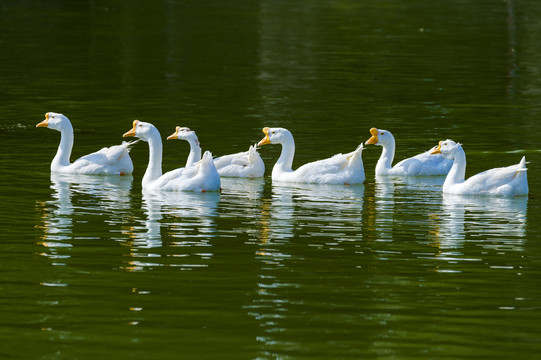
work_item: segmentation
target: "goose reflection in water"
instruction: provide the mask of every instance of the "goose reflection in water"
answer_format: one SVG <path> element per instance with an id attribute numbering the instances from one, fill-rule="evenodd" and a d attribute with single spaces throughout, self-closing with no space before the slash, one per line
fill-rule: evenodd
<path id="1" fill-rule="evenodd" d="M 222 196 L 226 196 L 229 199 L 234 196 L 238 202 L 245 205 L 242 207 L 246 208 L 246 201 L 248 201 L 250 206 L 254 200 L 258 200 L 262 197 L 265 183 L 264 178 L 244 178 L 224 177 L 221 179 L 222 187 Z"/>
<path id="2" fill-rule="evenodd" d="M 430 194 L 433 193 L 441 194 L 441 188 L 446 178 L 442 176 L 421 176 L 415 177 L 393 176 L 383 175 L 383 176 L 375 176 L 376 188 L 380 187 L 384 196 L 390 192 L 386 190 L 395 190 L 402 192 L 406 195 L 410 195 L 414 196 L 420 193 Z"/>
<path id="3" fill-rule="evenodd" d="M 362 184 L 349 186 L 314 184 L 282 184 L 274 182 L 272 186 L 272 197 L 270 202 L 263 202 L 261 207 L 259 247 L 257 251 L 258 260 L 268 263 L 279 263 L 284 259 L 290 258 L 289 254 L 284 253 L 281 244 L 287 244 L 293 237 L 304 238 L 312 245 L 318 247 L 328 245 L 317 241 L 317 239 L 332 239 L 332 244 L 344 241 L 355 241 L 360 240 L 362 229 L 362 219 L 364 188 Z"/>
<path id="4" fill-rule="evenodd" d="M 130 197 L 133 181 L 132 175 L 122 176 L 95 176 L 71 174 L 63 174 L 51 173 L 51 180 L 53 184 L 67 184 L 74 195 L 82 196 L 79 199 L 84 202 L 87 210 L 94 211 L 104 211 L 109 212 L 113 215 L 130 208 Z"/>
<path id="5" fill-rule="evenodd" d="M 375 232 L 375 238 L 372 240 L 383 241 L 391 241 L 393 237 L 394 208 L 395 202 L 394 197 L 395 187 L 395 183 L 391 177 L 385 176 L 375 176 L 374 205 L 369 207 L 373 209 L 369 212 L 367 227 Z"/>
<path id="6" fill-rule="evenodd" d="M 146 230 L 142 240 L 144 240 L 142 246 L 147 239 L 149 247 L 157 247 L 152 242 L 157 241 L 160 245 L 162 237 L 161 234 L 162 229 L 169 231 L 168 236 L 175 238 L 198 237 L 205 237 L 212 236 L 212 233 L 216 232 L 215 226 L 215 218 L 217 214 L 217 209 L 220 197 L 219 193 L 197 193 L 180 191 L 178 192 L 151 192 L 143 191 L 143 208 L 147 217 L 144 222 Z M 194 230 L 199 233 L 193 234 Z"/>
<path id="7" fill-rule="evenodd" d="M 187 268 L 207 266 L 201 263 L 201 259 L 207 259 L 213 254 L 206 249 L 212 246 L 210 239 L 217 236 L 215 219 L 220 198 L 220 194 L 215 192 L 199 193 L 180 191 L 143 191 L 142 196 L 143 203 L 142 208 L 146 218 L 140 220 L 141 226 L 133 226 L 126 232 L 130 238 L 131 257 L 133 258 L 125 268 L 129 271 L 139 271 L 149 268 L 161 266 L 176 266 Z M 164 237 L 171 240 L 164 244 L 162 238 Z M 171 258 L 183 258 L 186 260 L 171 260 Z M 194 256 L 199 260 L 194 260 Z"/>
<path id="8" fill-rule="evenodd" d="M 300 253 L 307 254 L 316 247 L 338 248 L 345 242 L 352 243 L 361 239 L 364 192 L 364 185 L 341 186 L 337 185 L 305 184 L 282 184 L 276 182 L 272 183 L 272 196 L 270 200 L 263 199 L 260 206 L 260 236 L 255 258 L 260 265 L 256 287 L 251 303 L 243 308 L 257 321 L 265 332 L 258 340 L 271 346 L 282 343 L 281 336 L 288 326 L 288 316 L 292 316 L 299 303 L 298 294 L 307 289 L 298 276 L 297 269 L 305 261 L 313 261 L 313 259 L 306 259 L 293 252 L 296 246 L 302 246 L 305 250 Z M 288 312 L 293 309 L 293 313 Z"/>
<path id="9" fill-rule="evenodd" d="M 438 231 L 434 233 L 437 246 L 441 249 L 454 249 L 462 247 L 466 241 L 473 240 L 485 249 L 493 248 L 512 249 L 516 251 L 522 251 L 526 235 L 527 213 L 527 197 L 494 197 L 480 196 L 476 197 L 447 194 L 443 194 L 442 211 L 440 221 L 438 221 Z"/>
<path id="10" fill-rule="evenodd" d="M 85 212 L 107 213 L 111 216 L 108 221 L 113 222 L 115 217 L 121 217 L 122 209 L 129 209 L 129 196 L 133 178 L 129 176 L 95 176 L 51 173 L 51 178 L 52 199 L 44 203 L 42 211 L 43 231 L 40 244 L 48 248 L 50 253 L 43 255 L 55 258 L 69 258 L 68 254 L 62 255 L 58 254 L 58 249 L 74 246 L 67 241 L 73 240 L 73 217 L 80 211 L 78 206 L 73 205 L 73 201 L 85 203 Z M 122 223 L 122 219 L 118 219 L 118 223 Z"/>
<path id="11" fill-rule="evenodd" d="M 231 227 L 226 233 L 222 227 L 221 233 L 221 237 L 234 237 L 248 235 L 249 239 L 247 243 L 256 244 L 260 237 L 261 221 L 261 217 L 265 217 L 265 212 L 264 208 L 268 201 L 262 199 L 265 185 L 265 180 L 262 178 L 244 178 L 222 177 L 222 184 L 221 201 L 220 206 L 221 210 L 220 217 L 223 219 L 242 219 L 242 221 L 232 221 L 228 223 Z"/>
<path id="12" fill-rule="evenodd" d="M 365 221 L 365 228 L 368 236 L 367 240 L 378 241 L 392 241 L 396 234 L 396 229 L 400 227 L 405 219 L 419 231 L 425 227 L 427 221 L 431 216 L 431 208 L 441 201 L 441 187 L 445 178 L 437 176 L 407 177 L 399 176 L 379 175 L 375 177 L 374 196 L 367 198 Z"/>
<path id="13" fill-rule="evenodd" d="M 346 186 L 318 184 L 282 184 L 275 181 L 272 186 L 273 191 L 270 209 L 269 228 L 269 237 L 279 239 L 294 237 L 294 230 L 309 231 L 311 235 L 334 235 L 328 233 L 340 229 L 350 229 L 354 228 L 360 231 L 360 225 L 363 207 L 364 184 Z"/>

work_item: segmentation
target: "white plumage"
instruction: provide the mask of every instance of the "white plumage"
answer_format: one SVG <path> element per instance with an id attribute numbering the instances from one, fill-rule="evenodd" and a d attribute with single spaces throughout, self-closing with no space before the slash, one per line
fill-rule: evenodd
<path id="1" fill-rule="evenodd" d="M 392 166 L 392 162 L 395 154 L 395 140 L 392 134 L 388 131 L 375 128 L 370 129 L 372 137 L 365 142 L 366 145 L 373 144 L 378 145 L 383 147 L 382 153 L 377 163 L 375 171 L 376 175 L 420 176 L 445 175 L 450 171 L 453 162 L 449 159 L 447 159 L 440 154 L 431 154 L 435 147 L 425 152 L 403 160 Z"/>
<path id="2" fill-rule="evenodd" d="M 62 114 L 50 112 L 45 114 L 45 120 L 37 124 L 36 127 L 45 127 L 60 131 L 61 135 L 61 140 L 56 154 L 51 163 L 51 171 L 60 173 L 73 174 L 112 175 L 127 175 L 133 173 L 133 164 L 129 155 L 130 147 L 136 142 L 124 142 L 120 145 L 105 147 L 98 151 L 84 156 L 71 163 L 70 158 L 74 141 L 73 128 L 69 119 Z"/>
<path id="3" fill-rule="evenodd" d="M 142 180 L 142 186 L 144 190 L 171 191 L 199 191 L 203 192 L 220 190 L 220 177 L 213 162 L 211 153 L 207 151 L 200 160 L 187 167 L 175 169 L 164 174 L 162 172 L 162 153 L 163 151 L 161 137 L 159 132 L 153 124 L 134 120 L 132 129 L 124 134 L 124 137 L 131 136 L 135 136 L 149 143 L 149 162 L 145 173 Z"/>
<path id="4" fill-rule="evenodd" d="M 443 192 L 449 194 L 472 195 L 527 195 L 529 190 L 528 187 L 526 161 L 524 156 L 518 164 L 505 167 L 491 169 L 477 174 L 465 180 L 466 156 L 461 144 L 455 142 L 451 140 L 440 141 L 438 147 L 432 152 L 440 153 L 446 158 L 454 160 L 453 165 L 445 180 L 443 187 Z"/>
<path id="5" fill-rule="evenodd" d="M 225 155 L 214 159 L 214 163 L 220 176 L 227 177 L 242 177 L 253 178 L 264 176 L 265 167 L 264 163 L 257 150 L 255 145 L 250 147 L 248 151 Z M 189 128 L 177 126 L 175 132 L 166 139 L 180 139 L 188 141 L 190 145 L 190 153 L 187 161 L 186 168 L 201 158 L 201 147 L 195 131 L 189 129 Z"/>
<path id="6" fill-rule="evenodd" d="M 282 149 L 281 156 L 273 167 L 272 174 L 272 180 L 277 181 L 301 183 L 342 184 L 360 184 L 364 182 L 365 176 L 362 158 L 363 145 L 361 143 L 355 151 L 345 154 L 337 154 L 330 158 L 308 163 L 300 167 L 296 170 L 292 170 L 292 166 L 295 150 L 295 143 L 292 135 L 287 129 L 281 128 L 266 128 L 262 129 L 266 137 L 258 143 L 259 146 L 267 144 L 282 144 Z"/>
<path id="7" fill-rule="evenodd" d="M 234 154 L 224 155 L 214 159 L 214 162 L 220 175 L 226 177 L 241 177 L 252 178 L 263 177 L 265 170 L 265 165 L 260 155 L 257 150 L 256 145 L 251 145 L 248 151 L 240 152 Z"/>

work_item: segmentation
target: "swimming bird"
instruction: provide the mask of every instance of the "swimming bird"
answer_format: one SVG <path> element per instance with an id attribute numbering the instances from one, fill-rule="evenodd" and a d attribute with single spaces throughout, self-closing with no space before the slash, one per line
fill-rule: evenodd
<path id="1" fill-rule="evenodd" d="M 253 178 L 264 176 L 265 167 L 264 163 L 258 152 L 255 145 L 249 147 L 248 151 L 221 156 L 214 159 L 215 165 L 220 176 L 227 177 L 242 177 Z M 201 148 L 196 132 L 186 127 L 177 126 L 175 132 L 166 139 L 180 139 L 188 141 L 190 145 L 190 151 L 187 162 L 186 167 L 190 166 L 194 162 L 201 158 Z"/>
<path id="2" fill-rule="evenodd" d="M 369 130 L 372 136 L 364 143 L 367 145 L 373 144 L 382 146 L 382 153 L 377 163 L 375 171 L 376 175 L 390 175 L 413 176 L 446 175 L 451 168 L 453 162 L 449 159 L 447 159 L 440 154 L 431 154 L 436 147 L 415 156 L 403 160 L 392 166 L 392 162 L 395 154 L 395 140 L 390 131 L 373 128 Z"/>
<path id="3" fill-rule="evenodd" d="M 529 190 L 528 187 L 526 161 L 524 156 L 518 164 L 499 168 L 495 168 L 476 174 L 465 180 L 466 156 L 461 144 L 450 140 L 440 141 L 438 147 L 432 152 L 437 154 L 440 153 L 445 157 L 454 161 L 451 169 L 447 176 L 443 185 L 443 192 L 449 194 L 472 195 L 527 195 Z"/>
<path id="4" fill-rule="evenodd" d="M 60 173 L 73 174 L 114 175 L 125 175 L 132 174 L 133 170 L 133 164 L 129 155 L 130 147 L 138 141 L 124 142 L 120 145 L 105 147 L 98 151 L 84 156 L 71 163 L 70 158 L 74 142 L 73 126 L 68 118 L 62 114 L 51 112 L 45 113 L 45 120 L 37 124 L 36 127 L 44 127 L 56 130 L 61 133 L 61 140 L 56 154 L 51 163 L 51 171 Z"/>
<path id="5" fill-rule="evenodd" d="M 162 152 L 163 154 L 162 142 L 160 134 L 156 127 L 150 123 L 135 120 L 133 123 L 133 128 L 122 136 L 127 137 L 135 136 L 147 142 L 149 146 L 149 162 L 145 173 L 142 180 L 142 184 L 143 190 L 172 191 L 199 191 L 203 192 L 220 190 L 220 177 L 212 159 L 212 155 L 208 150 L 204 153 L 202 159 L 194 163 L 188 167 L 179 168 L 162 174 Z"/>
<path id="6" fill-rule="evenodd" d="M 272 128 L 266 127 L 262 130 L 265 136 L 258 144 L 258 146 L 269 144 L 282 144 L 282 149 L 281 154 L 274 166 L 272 172 L 272 180 L 276 181 L 300 183 L 341 184 L 360 184 L 364 182 L 365 176 L 362 158 L 361 156 L 363 148 L 362 142 L 353 152 L 345 154 L 337 154 L 330 158 L 308 163 L 303 165 L 296 170 L 292 170 L 292 164 L 295 152 L 295 144 L 293 136 L 289 130 L 282 128 Z"/>

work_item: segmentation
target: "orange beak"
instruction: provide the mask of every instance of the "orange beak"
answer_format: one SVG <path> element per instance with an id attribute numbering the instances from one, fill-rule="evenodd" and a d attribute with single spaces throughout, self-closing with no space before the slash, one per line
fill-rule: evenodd
<path id="1" fill-rule="evenodd" d="M 374 128 L 372 128 L 371 127 L 370 132 L 372 136 L 372 137 L 368 139 L 365 143 L 367 145 L 373 144 L 377 144 L 378 142 L 378 129 Z"/>
<path id="2" fill-rule="evenodd" d="M 45 116 L 45 120 L 44 120 L 36 125 L 36 127 L 48 127 L 49 113 L 46 113 Z"/>
<path id="3" fill-rule="evenodd" d="M 269 129 L 270 128 L 266 127 L 262 129 L 262 130 L 265 135 L 265 137 L 256 145 L 260 146 L 268 144 L 272 143 L 271 142 L 269 138 L 269 134 L 268 133 Z"/>
<path id="4" fill-rule="evenodd" d="M 430 153 L 431 154 L 441 154 L 441 147 L 442 141 L 440 141 L 437 148 Z"/>
<path id="5" fill-rule="evenodd" d="M 138 122 L 139 122 L 138 120 L 134 120 L 133 123 L 133 128 L 127 132 L 123 134 L 123 137 L 127 137 L 136 136 L 136 127 Z"/>
<path id="6" fill-rule="evenodd" d="M 178 139 L 178 132 L 180 128 L 180 126 L 177 126 L 175 132 L 169 136 L 168 135 L 167 140 L 176 139 Z"/>

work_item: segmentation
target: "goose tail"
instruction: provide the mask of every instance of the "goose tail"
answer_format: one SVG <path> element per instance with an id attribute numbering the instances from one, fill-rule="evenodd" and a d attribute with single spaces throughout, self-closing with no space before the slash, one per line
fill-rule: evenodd
<path id="1" fill-rule="evenodd" d="M 520 162 L 519 161 L 517 172 L 526 171 L 527 171 L 527 167 L 526 166 L 527 162 L 526 161 L 525 156 L 523 156 Z"/>
<path id="2" fill-rule="evenodd" d="M 258 155 L 257 148 L 257 144 L 255 144 L 250 146 L 248 152 L 248 156 L 249 160 L 253 162 L 254 161 L 256 160 Z"/>
<path id="3" fill-rule="evenodd" d="M 124 141 L 123 140 L 122 145 L 125 146 L 128 152 L 131 151 L 132 147 L 141 140 L 139 139 L 135 139 L 137 140 L 129 141 L 130 142 Z"/>
<path id="4" fill-rule="evenodd" d="M 356 150 L 351 153 L 347 158 L 347 164 L 344 166 L 350 166 L 355 163 L 357 162 L 361 162 L 362 164 L 362 159 L 361 154 L 362 156 L 362 151 L 364 148 L 363 143 L 361 143 L 356 149 Z"/>

